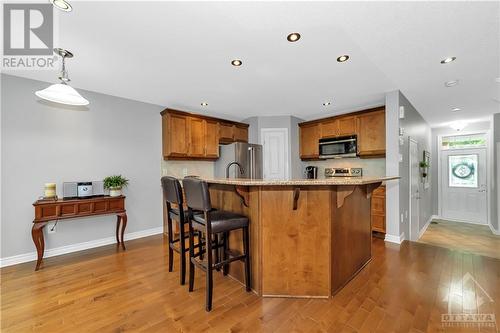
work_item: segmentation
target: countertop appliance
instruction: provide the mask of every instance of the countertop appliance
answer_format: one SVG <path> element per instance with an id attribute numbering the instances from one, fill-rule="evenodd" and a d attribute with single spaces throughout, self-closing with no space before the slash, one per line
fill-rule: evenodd
<path id="1" fill-rule="evenodd" d="M 347 136 L 331 138 L 319 139 L 319 157 L 323 159 L 353 157 L 357 157 L 357 138 L 356 134 L 351 136 Z"/>
<path id="2" fill-rule="evenodd" d="M 263 179 L 263 169 L 262 146 L 258 144 L 252 144 L 240 142 L 220 146 L 220 157 L 215 163 L 215 176 L 218 178 L 236 178 L 259 179 Z"/>
<path id="3" fill-rule="evenodd" d="M 325 176 L 326 178 L 333 177 L 357 177 L 362 176 L 362 168 L 325 168 Z"/>
<path id="4" fill-rule="evenodd" d="M 318 173 L 318 167 L 312 166 L 307 166 L 305 169 L 305 175 L 307 179 L 317 179 Z"/>

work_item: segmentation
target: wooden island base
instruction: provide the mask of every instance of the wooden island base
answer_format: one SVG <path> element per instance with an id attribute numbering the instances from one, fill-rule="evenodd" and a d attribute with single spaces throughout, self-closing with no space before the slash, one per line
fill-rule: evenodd
<path id="1" fill-rule="evenodd" d="M 215 183 L 210 184 L 212 204 L 215 208 L 244 214 L 250 218 L 250 251 L 252 288 L 259 296 L 270 297 L 294 297 L 327 298 L 335 294 L 357 274 L 371 259 L 371 240 L 370 199 L 372 191 L 382 183 L 380 182 L 360 185 L 318 185 L 296 186 L 279 185 L 263 186 L 244 186 Z M 232 262 L 228 273 L 238 280 L 243 282 L 243 263 Z M 241 251 L 242 247 L 241 233 L 233 232 L 230 236 L 230 248 Z"/>

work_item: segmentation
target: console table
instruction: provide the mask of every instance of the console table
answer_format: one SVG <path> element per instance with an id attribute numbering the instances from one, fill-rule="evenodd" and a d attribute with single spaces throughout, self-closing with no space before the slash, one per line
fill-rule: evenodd
<path id="1" fill-rule="evenodd" d="M 82 199 L 71 199 L 39 200 L 33 203 L 35 210 L 35 217 L 33 221 L 32 234 L 33 241 L 37 250 L 37 262 L 35 271 L 39 270 L 43 257 L 45 244 L 44 242 L 43 229 L 48 222 L 53 221 L 100 215 L 108 215 L 112 214 L 117 216 L 116 235 L 117 245 L 122 247 L 125 251 L 124 238 L 124 233 L 127 223 L 127 217 L 125 207 L 125 196 L 111 197 L 107 195 L 102 197 L 98 197 Z"/>

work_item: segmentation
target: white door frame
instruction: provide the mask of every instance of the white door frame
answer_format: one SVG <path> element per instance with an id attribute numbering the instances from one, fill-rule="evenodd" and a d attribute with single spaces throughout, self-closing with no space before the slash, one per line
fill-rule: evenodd
<path id="1" fill-rule="evenodd" d="M 290 160 L 289 149 L 289 143 L 288 128 L 261 128 L 260 137 L 260 141 L 264 150 L 264 133 L 269 132 L 284 132 L 285 136 L 285 155 L 286 159 L 285 168 L 285 179 L 289 179 Z M 263 174 L 264 172 L 264 166 L 263 168 Z M 263 162 L 263 167 L 264 165 L 264 160 Z M 264 157 L 264 153 L 263 151 L 263 155 Z"/>
<path id="2" fill-rule="evenodd" d="M 494 140 L 491 140 L 491 134 L 490 130 L 484 130 L 480 131 L 467 131 L 447 134 L 437 135 L 437 158 L 438 178 L 437 182 L 438 192 L 438 214 L 440 218 L 443 216 L 442 211 L 442 188 L 441 181 L 443 176 L 442 173 L 441 157 L 442 155 L 442 141 L 443 137 L 456 136 L 463 136 L 480 134 L 484 134 L 486 138 L 486 157 L 487 179 L 486 183 L 487 187 L 487 224 L 491 230 L 495 230 L 494 229 L 491 224 L 491 214 L 490 210 L 491 204 L 491 191 L 492 163 L 491 164 L 493 153 L 492 155 L 491 142 Z M 468 221 L 453 220 L 459 222 L 465 222 L 475 224 L 475 223 Z M 453 149 L 455 151 L 459 151 L 463 149 Z"/>
<path id="3" fill-rule="evenodd" d="M 409 217 L 409 237 L 408 237 L 410 241 L 416 241 L 418 240 L 420 232 L 419 222 L 420 218 L 420 212 L 418 212 L 418 221 L 416 221 L 417 225 L 417 237 L 413 240 L 412 237 L 412 223 L 412 194 L 411 187 L 412 175 L 411 152 L 411 142 L 415 143 L 417 146 L 417 161 L 419 160 L 418 155 L 418 149 L 419 145 L 418 141 L 410 137 L 409 136 L 408 145 L 408 157 L 409 179 L 409 184 L 408 182 L 409 188 L 409 193 L 408 191 L 409 197 L 409 207 L 408 211 Z M 417 209 L 420 210 L 420 203 L 418 200 L 418 205 Z M 419 187 L 419 196 L 420 194 L 420 185 Z"/>

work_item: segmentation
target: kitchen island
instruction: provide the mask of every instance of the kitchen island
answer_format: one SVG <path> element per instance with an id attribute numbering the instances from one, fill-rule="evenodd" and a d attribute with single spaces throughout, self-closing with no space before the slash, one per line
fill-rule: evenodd
<path id="1" fill-rule="evenodd" d="M 266 297 L 298 297 L 327 298 L 335 294 L 357 274 L 371 259 L 371 237 L 370 200 L 372 191 L 386 181 L 397 179 L 397 177 L 348 177 L 318 180 L 287 180 L 205 179 L 209 183 L 213 208 L 244 214 L 250 218 L 250 251 L 252 288 L 258 295 Z M 228 274 L 240 281 L 244 281 L 243 264 L 239 262 L 232 262 Z M 232 250 L 242 251 L 242 240 L 240 232 L 232 232 L 229 239 L 229 245 Z"/>

